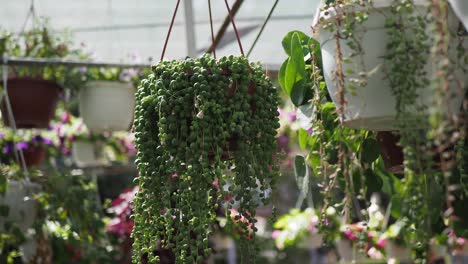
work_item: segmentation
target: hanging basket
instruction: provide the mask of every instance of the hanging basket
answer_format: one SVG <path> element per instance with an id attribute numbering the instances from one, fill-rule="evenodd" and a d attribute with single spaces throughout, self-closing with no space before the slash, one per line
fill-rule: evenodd
<path id="1" fill-rule="evenodd" d="M 400 261 L 396 263 L 412 263 L 411 250 L 410 252 L 409 248 L 404 246 L 398 245 L 392 241 L 388 241 L 385 246 L 385 250 L 387 254 L 387 260 L 392 261 L 396 261 L 394 260 Z"/>
<path id="2" fill-rule="evenodd" d="M 0 194 L 0 204 L 5 205 L 9 207 L 9 214 L 5 217 L 0 217 L 0 232 L 9 232 L 5 229 L 5 225 L 8 221 L 11 224 L 16 224 L 20 230 L 24 233 L 31 227 L 36 219 L 38 203 L 33 199 L 32 195 L 40 191 L 41 187 L 39 184 L 22 182 L 11 180 L 8 183 L 8 189 L 3 197 Z"/>
<path id="3" fill-rule="evenodd" d="M 402 148 L 398 144 L 399 140 L 399 136 L 389 131 L 379 131 L 376 138 L 379 144 L 381 152 L 382 157 L 386 168 L 389 172 L 399 174 L 403 173 L 404 169 L 403 163 L 404 157 Z"/>
<path id="4" fill-rule="evenodd" d="M 103 147 L 100 142 L 94 142 L 83 140 L 77 140 L 73 142 L 72 149 L 72 154 L 76 165 L 81 168 L 86 167 L 101 166 L 107 164 L 104 160 Z"/>
<path id="5" fill-rule="evenodd" d="M 343 239 L 339 239 L 341 240 L 337 240 L 335 245 L 337 250 L 340 257 L 340 263 L 361 263 L 369 258 L 366 257 L 366 256 L 358 252 L 359 250 L 355 247 L 351 241 Z"/>
<path id="6" fill-rule="evenodd" d="M 8 94 L 17 128 L 40 128 L 45 129 L 49 127 L 49 123 L 55 114 L 56 105 L 62 88 L 56 82 L 40 79 L 23 77 L 21 78 L 9 78 L 7 84 Z M 10 126 L 10 121 L 5 99 L 2 99 L 1 106 L 2 117 L 5 125 Z"/>
<path id="7" fill-rule="evenodd" d="M 301 241 L 298 245 L 299 248 L 306 249 L 314 249 L 319 248 L 322 246 L 323 240 L 323 235 L 319 234 L 313 234 L 309 235 Z"/>
<path id="8" fill-rule="evenodd" d="M 380 131 L 396 130 L 396 100 L 384 69 L 385 65 L 384 57 L 386 52 L 386 47 L 389 42 L 385 25 L 386 15 L 390 15 L 390 8 L 393 2 L 385 0 L 375 0 L 368 11 L 368 18 L 363 24 L 355 23 L 354 34 L 363 53 L 351 58 L 352 62 L 348 63 L 341 62 L 343 67 L 345 86 L 344 100 L 346 101 L 343 124 L 347 127 Z M 339 95 L 336 80 L 337 61 L 336 57 L 337 51 L 336 30 L 344 30 L 340 26 L 332 32 L 322 26 L 326 22 L 334 22 L 339 15 L 351 14 L 355 11 L 362 11 L 362 7 L 343 5 L 327 10 L 318 9 L 314 23 L 315 33 L 315 38 L 320 42 L 323 66 L 323 72 L 329 93 L 333 101 L 338 107 L 339 101 Z M 452 81 L 447 95 L 451 102 L 449 108 L 451 114 L 459 113 L 464 92 L 455 81 Z M 433 105 L 433 91 L 429 89 L 420 89 L 417 101 L 426 106 Z M 353 51 L 348 44 L 349 39 L 339 39 L 340 50 L 344 58 L 349 58 Z M 458 28 L 458 21 L 450 10 L 448 25 L 451 32 L 456 32 Z M 417 12 L 426 13 L 429 1 L 419 0 L 414 2 Z M 361 87 L 356 84 L 353 92 L 348 87 L 352 80 L 362 80 L 362 75 L 367 76 L 366 80 Z M 426 65 L 427 78 L 432 79 L 432 67 L 436 62 L 429 58 Z M 468 83 L 468 76 L 460 69 L 454 74 L 456 79 Z M 456 56 L 456 46 L 460 40 L 454 39 L 451 44 L 451 55 Z M 422 114 L 415 109 L 409 109 L 416 117 Z M 464 41 L 467 49 L 468 41 Z"/>
<path id="9" fill-rule="evenodd" d="M 106 81 L 94 81 L 90 83 L 80 91 L 79 100 L 79 105 L 81 116 L 84 122 L 90 131 L 94 133 L 97 133 L 105 131 L 125 131 L 130 129 L 133 118 L 133 114 L 135 103 L 135 98 L 134 96 L 135 90 L 132 84 L 130 83 Z"/>
<path id="10" fill-rule="evenodd" d="M 464 0 L 448 0 L 454 12 L 457 16 L 458 18 L 463 24 L 466 30 L 468 30 L 468 1 Z"/>
<path id="11" fill-rule="evenodd" d="M 25 161 L 27 167 L 37 167 L 43 163 L 47 155 L 47 154 L 46 150 L 42 147 L 38 146 L 33 146 L 23 151 L 23 153 Z"/>

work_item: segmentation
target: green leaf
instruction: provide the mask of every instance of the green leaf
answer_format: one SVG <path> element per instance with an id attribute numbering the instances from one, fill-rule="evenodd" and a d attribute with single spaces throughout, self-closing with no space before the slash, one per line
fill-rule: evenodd
<path id="1" fill-rule="evenodd" d="M 298 131 L 298 139 L 300 148 L 303 150 L 307 147 L 308 137 L 309 136 L 307 131 L 301 128 Z"/>
<path id="2" fill-rule="evenodd" d="M 290 31 L 292 32 L 288 32 L 282 41 L 282 45 L 285 52 L 288 56 L 291 56 L 291 52 L 290 54 L 291 48 L 291 40 L 294 34 L 297 34 L 300 40 L 301 46 L 305 46 L 307 47 L 311 46 L 309 45 L 311 38 L 304 33 L 300 31 Z M 303 56 L 307 55 L 309 51 L 307 50 L 308 51 L 304 51 Z"/>
<path id="3" fill-rule="evenodd" d="M 292 89 L 297 80 L 297 70 L 296 65 L 292 59 L 293 58 L 289 58 L 287 64 L 285 74 L 284 86 L 283 90 L 285 91 L 288 96 L 292 95 L 291 94 Z"/>
<path id="4" fill-rule="evenodd" d="M 365 163 L 369 163 L 369 164 L 373 162 L 379 157 L 380 153 L 380 148 L 378 143 L 374 138 L 368 137 L 363 142 L 361 146 L 361 161 Z"/>
<path id="5" fill-rule="evenodd" d="M 286 70 L 289 59 L 288 57 L 282 64 L 279 71 L 278 76 L 279 82 L 281 87 L 286 94 L 288 94 L 288 93 L 285 87 L 285 82 Z"/>
<path id="6" fill-rule="evenodd" d="M 296 107 L 298 107 L 303 103 L 305 92 L 304 81 L 302 80 L 300 81 L 295 83 L 291 91 L 291 100 Z"/>
<path id="7" fill-rule="evenodd" d="M 319 173 L 321 162 L 321 158 L 319 154 L 310 153 L 308 157 L 308 159 L 311 165 L 314 175 L 319 175 Z"/>
<path id="8" fill-rule="evenodd" d="M 369 195 L 375 192 L 379 192 L 382 189 L 383 185 L 383 181 L 378 175 L 374 173 L 372 169 L 366 169 L 364 172 L 365 179 L 365 183 L 367 187 L 367 192 Z"/>
<path id="9" fill-rule="evenodd" d="M 10 210 L 9 206 L 5 205 L 0 205 L 0 216 L 5 217 L 7 217 L 9 214 L 9 210 Z"/>
<path id="10" fill-rule="evenodd" d="M 294 33 L 291 40 L 291 48 L 290 57 L 293 61 L 296 67 L 297 73 L 300 77 L 300 78 L 306 78 L 306 72 L 305 68 L 304 55 L 302 47 L 300 38 L 298 33 Z M 299 77 L 296 77 L 296 79 L 299 79 Z"/>

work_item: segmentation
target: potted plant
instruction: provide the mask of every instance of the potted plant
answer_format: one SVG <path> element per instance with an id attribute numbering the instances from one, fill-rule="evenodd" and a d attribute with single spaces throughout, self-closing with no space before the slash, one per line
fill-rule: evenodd
<path id="1" fill-rule="evenodd" d="M 25 179 L 21 169 L 16 164 L 8 165 L 1 163 L 0 168 L 1 177 L 0 184 L 0 231 L 3 243 L 14 245 L 18 245 L 21 252 L 19 255 L 25 261 L 29 261 L 32 254 L 34 254 L 35 242 L 32 236 L 33 232 L 33 226 L 38 216 L 39 207 L 37 202 L 36 195 L 40 192 L 42 188 L 40 184 Z M 30 175 L 34 176 L 34 173 Z"/>
<path id="2" fill-rule="evenodd" d="M 150 70 L 132 68 L 128 69 L 116 68 L 88 68 L 86 75 L 89 82 L 79 90 L 79 104 L 80 114 L 89 130 L 94 133 L 100 133 L 106 131 L 128 131 L 132 123 L 135 104 L 135 87 L 143 76 Z M 138 60 L 134 55 L 133 60 Z"/>
<path id="3" fill-rule="evenodd" d="M 164 61 L 152 67 L 153 73 L 143 80 L 136 94 L 135 120 L 134 125 L 136 146 L 138 150 L 136 163 L 140 174 L 138 180 L 139 190 L 134 201 L 134 216 L 135 224 L 132 235 L 134 239 L 134 262 L 139 263 L 146 258 L 150 264 L 158 261 L 158 256 L 152 254 L 160 247 L 174 251 L 177 263 L 200 263 L 210 254 L 209 243 L 210 228 L 216 221 L 216 209 L 220 200 L 225 207 L 228 221 L 244 219 L 238 223 L 241 245 L 250 248 L 256 232 L 255 208 L 259 205 L 268 203 L 270 186 L 274 186 L 278 172 L 273 156 L 277 149 L 275 134 L 279 126 L 277 106 L 279 98 L 276 90 L 259 65 L 248 62 L 247 58 L 230 56 L 215 60 L 206 55 L 198 59 L 188 59 L 181 61 Z M 231 213 L 235 205 L 237 213 Z M 245 255 L 251 250 L 244 250 Z"/>
<path id="4" fill-rule="evenodd" d="M 454 0 L 448 0 L 454 12 L 458 17 L 459 19 L 463 24 L 466 30 L 468 30 L 468 4 L 466 1 Z"/>
<path id="5" fill-rule="evenodd" d="M 431 78 L 431 66 L 434 62 L 429 55 L 429 48 L 436 40 L 432 37 L 431 26 L 423 22 L 423 16 L 431 11 L 430 1 L 423 0 L 407 1 L 399 3 L 394 1 L 378 0 L 367 2 L 348 0 L 339 0 L 326 4 L 322 3 L 315 17 L 314 36 L 320 44 L 322 57 L 324 78 L 331 97 L 338 108 L 342 107 L 344 115 L 343 124 L 353 128 L 361 128 L 370 130 L 387 131 L 398 129 L 395 119 L 399 108 L 397 95 L 406 92 L 403 84 L 397 85 L 398 80 L 402 82 L 408 80 L 400 76 L 407 74 L 417 75 L 416 84 Z M 462 63 L 457 62 L 457 47 L 459 42 L 468 45 L 465 37 L 452 37 L 450 41 L 449 52 L 454 70 L 453 78 L 447 91 L 443 96 L 450 102 L 447 112 L 451 114 L 459 113 L 465 88 L 456 82 L 467 83 L 468 77 L 463 71 Z M 406 118 L 430 114 L 424 108 L 434 104 L 433 91 L 421 85 L 412 97 L 417 104 L 408 107 Z M 407 59 L 408 63 L 418 64 L 416 73 L 408 73 L 407 69 L 393 63 L 398 52 L 408 52 L 413 49 L 418 51 L 411 53 L 412 57 Z M 451 10 L 446 22 L 450 31 L 455 36 L 458 28 L 458 21 Z M 414 86 L 410 89 L 414 90 L 420 86 Z M 395 31 L 399 28 L 408 30 Z M 417 40 L 412 36 L 418 36 Z"/>
<path id="6" fill-rule="evenodd" d="M 406 232 L 411 232 L 411 229 L 405 221 L 406 220 L 401 220 L 389 226 L 387 230 L 383 233 L 379 239 L 378 244 L 385 248 L 386 255 L 388 260 L 398 261 L 406 263 L 411 263 L 413 259 L 412 256 L 410 246 L 411 244 L 407 243 L 405 239 L 407 236 Z"/>
<path id="7" fill-rule="evenodd" d="M 40 133 L 36 131 L 21 131 L 15 134 L 9 128 L 0 129 L 0 146 L 2 150 L 0 157 L 2 163 L 9 164 L 16 162 L 16 150 L 22 150 L 24 159 L 26 167 L 37 167 L 41 165 L 49 154 L 53 154 L 55 147 L 54 138 L 52 134 L 47 132 Z M 19 159 L 18 162 L 22 162 Z"/>
<path id="8" fill-rule="evenodd" d="M 48 128 L 50 120 L 54 117 L 57 102 L 62 91 L 62 87 L 72 88 L 83 84 L 83 76 L 77 70 L 70 70 L 63 66 L 47 66 L 41 67 L 19 66 L 9 67 L 9 72 L 7 84 L 8 96 L 11 104 L 12 112 L 17 128 Z M 66 35 L 58 34 L 53 31 L 49 26 L 46 20 L 38 20 L 33 28 L 27 31 L 20 36 L 16 36 L 12 33 L 4 32 L 0 34 L 0 39 L 4 38 L 0 45 L 0 51 L 7 56 L 16 57 L 49 58 L 62 59 L 80 59 L 86 56 L 80 49 L 72 48 L 73 44 Z M 10 114 L 4 97 L 1 102 L 2 117 L 5 125 L 10 126 Z"/>
<path id="9" fill-rule="evenodd" d="M 56 134 L 60 141 L 58 150 L 67 157 L 71 155 L 75 164 L 79 167 L 101 166 L 109 164 L 110 162 L 127 163 L 131 157 L 135 155 L 136 151 L 132 142 L 133 138 L 128 132 L 104 133 L 91 133 L 84 124 L 82 119 L 75 117 L 68 112 L 61 112 L 60 119 L 52 123 L 52 129 Z"/>
<path id="10" fill-rule="evenodd" d="M 273 231 L 272 236 L 275 242 L 276 247 L 281 250 L 287 247 L 295 246 L 307 249 L 313 249 L 321 247 L 322 243 L 322 235 L 318 233 L 318 228 L 319 218 L 311 207 L 302 211 L 298 209 L 293 209 L 287 214 L 283 215 L 277 220 L 273 226 L 275 230 Z"/>

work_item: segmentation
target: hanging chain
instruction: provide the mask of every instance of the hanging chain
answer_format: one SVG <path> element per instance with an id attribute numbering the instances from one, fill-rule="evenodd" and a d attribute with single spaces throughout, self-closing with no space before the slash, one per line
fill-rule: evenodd
<path id="1" fill-rule="evenodd" d="M 3 68 L 3 83 L 4 101 L 6 105 L 9 122 L 15 134 L 17 134 L 17 129 L 10 100 L 9 99 L 7 82 L 8 84 L 8 67 L 6 64 L 6 60 L 5 53 L 3 59 L 4 64 L 2 68 Z M 13 144 L 14 152 L 15 150 L 15 155 L 17 159 L 19 158 L 20 163 L 24 172 L 25 180 L 26 183 L 30 183 L 28 168 L 27 168 L 24 156 L 23 150 L 18 148 L 17 148 L 16 144 Z"/>
<path id="2" fill-rule="evenodd" d="M 231 10 L 228 4 L 227 0 L 225 0 L 225 4 L 228 11 L 228 14 L 232 24 L 237 40 L 242 56 L 245 56 L 244 53 L 243 49 L 237 28 L 234 21 L 231 11 Z"/>
<path id="3" fill-rule="evenodd" d="M 160 61 L 163 61 L 167 46 L 168 42 L 173 26 L 176 15 L 179 7 L 180 1 L 181 0 L 178 0 L 172 17 L 171 23 L 169 27 L 169 28 L 164 45 L 162 52 Z"/>
<path id="4" fill-rule="evenodd" d="M 263 24 L 254 41 L 247 54 L 247 57 L 249 57 L 255 46 L 260 37 L 263 32 L 266 25 L 269 21 L 279 1 L 280 0 L 276 0 L 273 5 L 266 19 Z"/>
<path id="5" fill-rule="evenodd" d="M 212 45 L 215 45 L 215 40 L 213 26 L 212 14 L 211 5 L 211 0 L 208 0 L 209 17 L 210 21 L 211 37 L 212 41 Z M 213 47 L 212 51 L 214 59 L 216 59 L 216 47 Z"/>

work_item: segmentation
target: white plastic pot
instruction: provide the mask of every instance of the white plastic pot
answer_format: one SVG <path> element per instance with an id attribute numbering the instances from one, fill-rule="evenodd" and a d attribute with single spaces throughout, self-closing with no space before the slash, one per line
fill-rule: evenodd
<path id="1" fill-rule="evenodd" d="M 345 87 L 349 87 L 350 80 L 360 78 L 360 73 L 367 73 L 367 83 L 362 87 L 356 85 L 355 93 L 351 93 L 350 89 L 345 88 L 345 104 L 343 124 L 349 127 L 380 131 L 396 130 L 396 100 L 385 74 L 384 57 L 389 40 L 385 26 L 385 15 L 389 15 L 391 5 L 394 1 L 382 0 L 373 0 L 373 7 L 369 9 L 369 18 L 361 25 L 355 25 L 355 36 L 360 42 L 363 53 L 353 57 L 351 63 L 342 63 L 345 80 Z M 332 21 L 345 10 L 348 14 L 352 11 L 352 7 L 347 6 L 329 10 L 318 10 L 314 24 L 314 36 L 321 44 L 323 72 L 329 93 L 334 103 L 338 106 L 338 90 L 336 84 L 335 72 L 337 63 L 336 58 L 337 43 L 335 37 L 335 33 L 321 27 L 320 21 Z M 456 79 L 465 83 L 461 89 L 456 82 L 452 80 L 447 98 L 451 98 L 450 113 L 458 113 L 460 108 L 465 89 L 468 82 L 468 76 L 460 69 L 455 74 Z M 426 106 L 433 105 L 433 90 L 429 89 L 420 89 L 418 102 Z M 340 39 L 339 43 L 343 58 L 349 57 L 352 50 L 346 43 L 350 40 Z M 417 11 L 423 14 L 427 13 L 427 5 L 431 2 L 428 0 L 414 0 Z M 458 19 L 450 12 L 448 21 L 449 29 L 454 32 L 458 27 Z M 427 78 L 432 79 L 432 66 L 436 64 L 430 57 L 426 65 Z M 456 56 L 456 49 L 457 39 L 451 47 L 452 55 Z M 413 109 L 410 111 L 417 115 L 424 114 Z M 468 41 L 464 40 L 465 45 L 468 49 Z M 351 74 L 347 69 L 353 70 Z M 432 32 L 427 32 L 431 36 Z"/>
<path id="2" fill-rule="evenodd" d="M 102 143 L 98 142 L 94 142 L 83 140 L 77 140 L 73 142 L 72 149 L 72 154 L 76 165 L 81 168 L 84 167 L 88 167 L 105 165 L 106 163 L 104 159 Z"/>
<path id="3" fill-rule="evenodd" d="M 448 254 L 448 250 L 447 246 L 443 245 L 430 244 L 430 253 L 432 258 L 435 259 L 442 259 Z"/>
<path id="4" fill-rule="evenodd" d="M 448 0 L 454 12 L 463 24 L 466 30 L 468 30 L 468 1 L 466 0 Z"/>
<path id="5" fill-rule="evenodd" d="M 387 254 L 387 258 L 389 261 L 393 261 L 397 260 L 401 263 L 402 262 L 408 263 L 406 262 L 412 262 L 411 252 L 409 248 L 395 244 L 393 241 L 388 241 L 385 246 L 385 250 Z"/>
<path id="6" fill-rule="evenodd" d="M 298 245 L 299 248 L 308 249 L 313 249 L 320 248 L 322 244 L 323 240 L 323 235 L 319 234 L 312 234 L 303 239 Z"/>
<path id="7" fill-rule="evenodd" d="M 359 252 L 359 250 L 348 240 L 341 239 L 336 241 L 335 245 L 339 255 L 341 264 L 342 263 L 359 263 L 364 261 L 368 259 L 366 256 Z"/>
<path id="8" fill-rule="evenodd" d="M 38 192 L 41 188 L 39 184 L 29 182 L 29 183 L 10 180 L 8 183 L 8 189 L 3 197 L 0 194 L 0 204 L 5 205 L 9 207 L 9 213 L 7 217 L 0 217 L 0 232 L 5 232 L 5 225 L 8 221 L 12 224 L 16 224 L 23 233 L 26 233 L 29 228 L 31 228 L 37 216 L 37 202 L 32 198 L 33 194 Z"/>
<path id="9" fill-rule="evenodd" d="M 90 131 L 96 133 L 106 131 L 115 131 L 128 130 L 130 127 L 132 122 L 135 103 L 135 89 L 131 83 L 104 81 L 94 81 L 90 83 L 80 91 L 79 100 L 79 105 L 81 116 L 84 122 Z"/>

